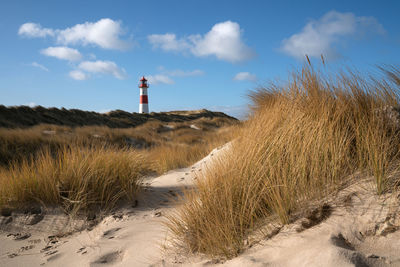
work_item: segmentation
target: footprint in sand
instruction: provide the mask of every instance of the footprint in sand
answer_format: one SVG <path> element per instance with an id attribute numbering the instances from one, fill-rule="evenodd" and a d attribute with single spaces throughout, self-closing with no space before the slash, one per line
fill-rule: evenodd
<path id="1" fill-rule="evenodd" d="M 55 244 L 59 242 L 59 238 L 58 237 L 54 235 L 51 235 L 47 237 L 47 245 L 50 244 Z"/>
<path id="2" fill-rule="evenodd" d="M 13 258 L 24 254 L 19 254 L 29 250 L 34 248 L 36 246 L 32 245 L 28 245 L 30 246 L 24 246 L 19 249 L 17 249 L 19 250 L 13 253 L 7 253 L 7 255 L 9 258 Z"/>
<path id="3" fill-rule="evenodd" d="M 10 258 L 13 258 L 19 256 L 19 254 L 15 253 L 10 253 L 12 254 L 8 254 L 9 259 Z"/>
<path id="4" fill-rule="evenodd" d="M 18 241 L 27 239 L 32 235 L 29 233 L 10 233 L 12 234 L 8 234 L 7 237 L 13 237 L 14 240 Z"/>
<path id="5" fill-rule="evenodd" d="M 43 249 L 40 250 L 40 252 L 45 254 L 47 256 L 51 255 L 57 252 L 56 247 L 57 249 L 60 244 L 57 242 L 59 242 L 56 237 L 52 236 L 48 236 L 49 239 L 46 245 Z"/>
<path id="6" fill-rule="evenodd" d="M 116 232 L 120 230 L 122 228 L 113 228 L 111 229 L 110 229 L 104 232 L 103 235 L 104 238 L 112 239 L 116 236 L 113 236 Z"/>
<path id="7" fill-rule="evenodd" d="M 82 247 L 79 249 L 78 250 L 76 253 L 81 253 L 81 255 L 83 255 L 87 253 L 86 247 Z"/>
<path id="8" fill-rule="evenodd" d="M 59 251 L 57 250 L 52 250 L 54 251 L 49 251 L 44 254 L 47 256 L 49 256 L 57 253 Z"/>
<path id="9" fill-rule="evenodd" d="M 92 267 L 105 264 L 111 264 L 123 261 L 124 251 L 118 250 L 120 251 L 111 252 L 104 255 L 100 257 L 95 261 L 90 264 Z"/>
<path id="10" fill-rule="evenodd" d="M 46 246 L 42 249 L 41 250 L 40 252 L 46 252 L 54 248 L 53 247 L 53 246 L 48 245 Z"/>
<path id="11" fill-rule="evenodd" d="M 30 246 L 24 246 L 19 249 L 19 252 L 23 252 L 34 248 L 36 246 L 32 245 L 28 245 Z"/>

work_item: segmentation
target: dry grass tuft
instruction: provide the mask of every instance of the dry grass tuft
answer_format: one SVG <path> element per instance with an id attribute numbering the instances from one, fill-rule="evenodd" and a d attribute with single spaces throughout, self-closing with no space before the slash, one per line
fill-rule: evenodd
<path id="1" fill-rule="evenodd" d="M 70 214 L 79 211 L 86 211 L 92 207 L 99 207 L 105 209 L 112 209 L 119 200 L 133 200 L 138 192 L 140 179 L 148 167 L 142 155 L 135 151 L 127 149 L 99 148 L 65 147 L 59 151 L 57 155 L 53 155 L 48 149 L 39 153 L 36 157 L 29 160 L 25 159 L 19 164 L 12 165 L 9 169 L 0 169 L 0 206 L 8 206 L 19 208 L 34 203 L 46 205 L 62 205 Z"/>
<path id="2" fill-rule="evenodd" d="M 285 85 L 274 84 L 267 88 L 262 88 L 250 94 L 254 104 L 254 115 L 247 121 L 224 161 L 219 162 L 200 179 L 196 191 L 186 192 L 182 206 L 174 217 L 170 217 L 169 227 L 176 235 L 176 241 L 194 252 L 200 252 L 215 256 L 233 257 L 243 249 L 246 236 L 267 216 L 277 216 L 282 223 L 288 223 L 296 212 L 306 209 L 308 201 L 323 198 L 335 190 L 357 171 L 368 171 L 375 178 L 378 195 L 389 190 L 389 177 L 395 163 L 399 161 L 400 129 L 398 106 L 399 72 L 395 69 L 385 71 L 389 78 L 367 79 L 352 73 L 328 77 L 307 65 L 299 72 L 294 73 Z"/>
<path id="3" fill-rule="evenodd" d="M 185 132 L 186 130 L 174 132 L 170 137 L 170 141 L 162 144 L 162 145 L 149 149 L 147 153 L 149 158 L 153 163 L 153 170 L 160 174 L 170 170 L 190 166 L 210 153 L 213 149 L 226 143 L 233 139 L 240 126 L 229 126 L 216 131 L 209 132 L 197 131 L 190 133 Z"/>

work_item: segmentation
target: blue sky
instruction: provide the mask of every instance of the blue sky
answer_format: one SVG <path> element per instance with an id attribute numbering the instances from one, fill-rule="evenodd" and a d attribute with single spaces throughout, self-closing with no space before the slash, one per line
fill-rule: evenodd
<path id="1" fill-rule="evenodd" d="M 335 68 L 349 66 L 362 71 L 370 71 L 378 64 L 398 64 L 400 57 L 400 36 L 399 1 L 215 1 L 61 1 L 13 1 L 1 0 L 0 5 L 0 105 L 41 105 L 47 107 L 60 107 L 99 111 L 118 109 L 134 112 L 138 110 L 139 98 L 138 79 L 142 74 L 150 78 L 149 105 L 151 111 L 161 111 L 204 108 L 223 111 L 240 117 L 248 103 L 247 92 L 274 79 L 285 79 L 289 71 L 303 63 L 306 53 L 317 63 L 320 54 L 324 54 L 329 65 Z"/>

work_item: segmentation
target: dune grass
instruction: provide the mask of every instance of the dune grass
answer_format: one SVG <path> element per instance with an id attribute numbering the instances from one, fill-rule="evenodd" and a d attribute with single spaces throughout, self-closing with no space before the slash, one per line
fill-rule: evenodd
<path id="1" fill-rule="evenodd" d="M 149 167 L 142 155 L 134 150 L 109 148 L 98 148 L 66 147 L 58 151 L 58 155 L 53 155 L 48 149 L 37 154 L 34 159 L 24 159 L 21 163 L 13 165 L 9 168 L 0 170 L 0 206 L 6 206 L 20 208 L 34 204 L 61 206 L 69 213 L 75 213 L 79 211 L 86 211 L 92 207 L 99 207 L 103 209 L 111 209 L 121 200 L 134 200 L 138 191 L 140 179 Z"/>
<path id="2" fill-rule="evenodd" d="M 152 112 L 149 114 L 132 113 L 121 110 L 115 110 L 104 113 L 99 113 L 91 111 L 86 111 L 77 109 L 53 108 L 55 107 L 46 108 L 39 106 L 32 107 L 24 106 L 11 106 L 7 107 L 0 104 L 0 127 L 9 128 L 27 128 L 42 124 L 76 127 L 89 126 L 106 126 L 110 128 L 129 128 L 136 127 L 151 121 L 157 121 L 161 123 L 176 122 L 180 123 L 194 121 L 203 118 L 217 118 L 223 120 L 232 120 L 235 119 L 223 113 L 210 111 L 205 109 L 199 110 L 159 112 Z"/>
<path id="3" fill-rule="evenodd" d="M 353 177 L 356 171 L 367 172 L 375 178 L 377 194 L 385 192 L 391 188 L 390 173 L 399 159 L 400 138 L 399 133 L 399 100 L 398 95 L 400 76 L 396 69 L 385 70 L 386 76 L 375 78 L 368 78 L 352 73 L 328 76 L 306 65 L 302 70 L 294 73 L 286 84 L 273 84 L 267 88 L 261 88 L 251 93 L 253 104 L 254 114 L 244 125 L 227 154 L 199 179 L 196 190 L 185 193 L 182 205 L 173 216 L 169 217 L 169 227 L 176 237 L 175 241 L 193 252 L 205 253 L 211 256 L 228 258 L 238 255 L 244 247 L 244 241 L 250 232 L 266 218 L 276 217 L 284 224 L 289 223 L 294 214 L 306 209 L 308 201 L 322 199 Z"/>
<path id="4" fill-rule="evenodd" d="M 18 208 L 22 208 L 36 203 L 45 206 L 51 205 L 62 206 L 70 214 L 91 209 L 95 207 L 104 210 L 111 210 L 119 200 L 131 200 L 135 198 L 138 192 L 140 179 L 145 175 L 151 172 L 156 172 L 160 174 L 172 169 L 186 167 L 207 155 L 214 148 L 230 140 L 231 132 L 225 129 L 232 129 L 237 122 L 223 118 L 202 118 L 189 122 L 174 122 L 166 124 L 158 121 L 150 121 L 134 128 L 111 128 L 103 126 L 87 126 L 74 128 L 66 126 L 48 125 L 39 125 L 24 129 L 10 129 L 0 128 L 0 208 L 8 206 Z M 195 123 L 196 127 L 191 127 Z"/>
<path id="5" fill-rule="evenodd" d="M 65 146 L 96 147 L 111 147 L 124 148 L 128 147 L 142 150 L 145 149 L 176 146 L 193 150 L 189 145 L 200 144 L 207 144 L 214 139 L 218 139 L 220 128 L 224 128 L 239 123 L 235 120 L 230 118 L 217 118 L 202 118 L 186 122 L 177 122 L 163 123 L 159 121 L 149 121 L 139 126 L 131 128 L 111 128 L 104 126 L 92 126 L 74 127 L 44 124 L 22 129 L 18 128 L 14 129 L 0 128 L 0 166 L 6 167 L 22 160 L 30 157 L 43 150 L 50 150 L 53 154 Z M 190 128 L 191 124 L 201 130 Z"/>

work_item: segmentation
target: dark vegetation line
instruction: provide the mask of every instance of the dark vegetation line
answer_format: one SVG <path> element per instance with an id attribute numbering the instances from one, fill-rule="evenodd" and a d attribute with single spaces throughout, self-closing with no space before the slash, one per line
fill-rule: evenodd
<path id="1" fill-rule="evenodd" d="M 145 123 L 150 120 L 154 120 L 162 122 L 182 122 L 195 120 L 201 118 L 213 118 L 218 117 L 223 118 L 236 119 L 221 112 L 213 112 L 205 109 L 194 111 L 179 111 L 163 112 L 146 114 L 132 113 L 120 110 L 111 111 L 107 113 L 100 113 L 88 111 L 83 111 L 78 109 L 52 108 L 46 108 L 39 106 L 31 108 L 27 106 L 7 107 L 0 104 L 0 127 L 11 128 L 24 128 L 34 126 L 40 124 L 49 124 L 75 127 L 80 126 L 106 126 L 112 128 L 124 128 L 135 127 Z"/>

